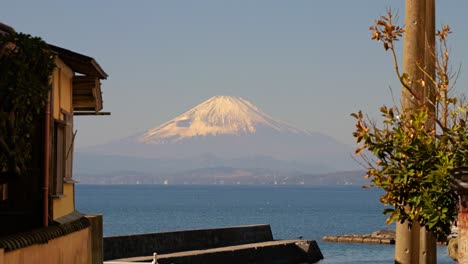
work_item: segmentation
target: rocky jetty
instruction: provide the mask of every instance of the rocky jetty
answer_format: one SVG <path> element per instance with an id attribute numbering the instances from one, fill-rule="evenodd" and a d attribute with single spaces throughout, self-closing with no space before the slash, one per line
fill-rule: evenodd
<path id="1" fill-rule="evenodd" d="M 395 244 L 395 230 L 379 230 L 369 234 L 354 234 L 338 236 L 324 236 L 322 239 L 325 241 L 331 242 L 352 243 L 363 243 L 386 244 Z"/>

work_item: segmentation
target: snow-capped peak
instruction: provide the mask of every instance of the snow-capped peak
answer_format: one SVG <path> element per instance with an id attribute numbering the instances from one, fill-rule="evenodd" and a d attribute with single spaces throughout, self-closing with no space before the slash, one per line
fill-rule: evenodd
<path id="1" fill-rule="evenodd" d="M 187 138 L 198 136 L 216 135 L 229 134 L 233 135 L 254 133 L 261 125 L 280 132 L 307 133 L 307 132 L 293 127 L 285 123 L 272 118 L 260 110 L 253 104 L 239 97 L 229 96 L 215 96 L 168 122 L 156 128 L 147 130 L 139 139 L 140 142 L 156 144 L 167 142 L 175 142 Z"/>

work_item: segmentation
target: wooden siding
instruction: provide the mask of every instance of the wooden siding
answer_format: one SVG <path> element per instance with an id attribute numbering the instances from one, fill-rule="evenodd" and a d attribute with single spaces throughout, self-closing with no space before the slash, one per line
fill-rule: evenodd
<path id="1" fill-rule="evenodd" d="M 102 103 L 100 82 L 99 78 L 95 77 L 87 76 L 75 76 L 73 79 L 73 105 L 75 110 L 80 111 L 100 111 L 102 108 Z"/>

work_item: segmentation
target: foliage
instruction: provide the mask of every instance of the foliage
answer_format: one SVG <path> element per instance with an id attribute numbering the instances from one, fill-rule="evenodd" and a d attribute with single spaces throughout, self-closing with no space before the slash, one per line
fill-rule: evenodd
<path id="1" fill-rule="evenodd" d="M 27 161 L 31 158 L 32 144 L 32 137 L 37 121 L 43 114 L 50 88 L 50 82 L 49 78 L 55 66 L 53 57 L 46 43 L 39 38 L 20 33 L 11 32 L 0 36 L 0 159 L 0 181 L 6 181 L 12 177 L 21 175 L 25 173 Z"/>
<path id="2" fill-rule="evenodd" d="M 436 34 L 439 46 L 435 55 L 436 73 L 434 78 L 419 65 L 419 69 L 424 73 L 425 79 L 413 80 L 407 73 L 400 74 L 394 44 L 404 34 L 404 29 L 394 25 L 391 11 L 386 15 L 377 20 L 375 26 L 371 27 L 372 39 L 382 42 L 385 50 L 391 51 L 397 76 L 402 84 L 418 102 L 418 109 L 402 109 L 397 106 L 390 107 L 382 106 L 380 110 L 383 120 L 380 126 L 373 122 L 360 111 L 351 115 L 357 119 L 354 135 L 359 146 L 355 153 L 361 155 L 367 172 L 366 177 L 371 179 L 372 185 L 386 191 L 380 198 L 382 203 L 394 207 L 383 210 L 388 216 L 387 223 L 408 221 L 410 223 L 418 222 L 438 237 L 443 239 L 449 232 L 457 212 L 457 197 L 449 186 L 450 171 L 454 168 L 466 164 L 468 144 L 468 106 L 465 101 L 451 95 L 450 81 L 453 76 L 449 74 L 449 55 L 446 42 L 450 29 L 447 25 Z M 436 96 L 432 101 L 427 98 L 419 98 L 416 89 L 422 87 L 431 91 Z M 363 150 L 373 153 L 370 158 Z"/>

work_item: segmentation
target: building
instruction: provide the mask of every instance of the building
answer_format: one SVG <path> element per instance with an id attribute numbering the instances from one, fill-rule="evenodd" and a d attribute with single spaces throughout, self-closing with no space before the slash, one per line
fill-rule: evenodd
<path id="1" fill-rule="evenodd" d="M 7 263 L 102 263 L 102 216 L 87 216 L 75 209 L 75 181 L 72 174 L 73 162 L 73 146 L 76 133 L 73 126 L 74 116 L 81 115 L 97 115 L 110 114 L 101 112 L 103 106 L 100 81 L 107 78 L 107 74 L 93 58 L 53 45 L 48 46 L 55 55 L 55 69 L 50 77 L 51 87 L 44 117 L 35 121 L 35 132 L 32 136 L 33 140 L 31 160 L 27 163 L 28 179 L 14 179 L 0 184 L 0 264 Z M 0 23 L 0 34 L 15 34 L 12 28 Z"/>

